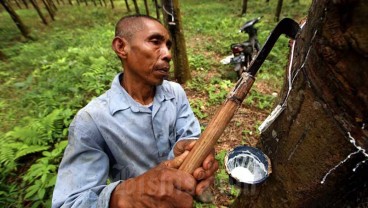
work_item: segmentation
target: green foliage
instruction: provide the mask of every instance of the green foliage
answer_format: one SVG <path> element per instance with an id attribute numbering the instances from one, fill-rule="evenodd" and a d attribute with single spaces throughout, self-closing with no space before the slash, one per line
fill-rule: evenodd
<path id="1" fill-rule="evenodd" d="M 253 106 L 257 106 L 260 109 L 269 109 L 273 106 L 273 102 L 275 98 L 275 97 L 271 95 L 263 94 L 257 91 L 252 89 L 249 93 L 246 99 L 245 98 L 245 103 Z"/>
<path id="2" fill-rule="evenodd" d="M 206 105 L 205 102 L 199 99 L 195 99 L 197 100 L 190 100 L 190 105 L 193 111 L 197 118 L 202 119 L 207 117 L 208 115 L 208 114 L 203 112 L 203 108 L 204 109 Z"/>
<path id="3" fill-rule="evenodd" d="M 36 163 L 31 166 L 23 178 L 24 182 L 26 183 L 28 187 L 26 191 L 25 199 L 31 199 L 35 203 L 41 204 L 45 207 L 51 207 L 51 199 L 53 188 L 55 184 L 56 180 L 57 167 L 60 161 L 60 159 L 64 150 L 67 145 L 67 141 L 62 141 L 57 143 L 52 151 L 46 151 L 42 152 L 43 157 L 37 160 Z"/>
<path id="4" fill-rule="evenodd" d="M 230 91 L 234 84 L 229 80 L 223 80 L 219 78 L 215 78 L 211 80 L 211 83 L 207 89 L 209 97 L 209 103 L 212 104 L 219 104 L 225 101 L 226 97 Z"/>

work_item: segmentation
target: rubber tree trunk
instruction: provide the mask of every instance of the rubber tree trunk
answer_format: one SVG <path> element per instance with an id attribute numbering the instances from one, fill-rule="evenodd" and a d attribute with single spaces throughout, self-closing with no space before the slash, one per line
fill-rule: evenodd
<path id="1" fill-rule="evenodd" d="M 114 3 L 113 0 L 110 0 L 111 6 L 113 10 L 115 6 L 114 7 Z"/>
<path id="2" fill-rule="evenodd" d="M 159 21 L 160 19 L 160 8 L 157 1 L 158 0 L 154 0 L 155 7 L 156 11 L 156 17 Z"/>
<path id="3" fill-rule="evenodd" d="M 351 0 L 339 1 L 315 0 L 312 4 L 307 21 L 296 41 L 291 75 L 295 76 L 285 109 L 275 121 L 261 136 L 260 148 L 270 157 L 273 171 L 265 183 L 260 186 L 260 191 L 249 198 L 252 193 L 243 191 L 232 206 L 237 207 L 365 207 L 368 200 L 368 132 L 367 128 L 368 118 L 368 36 L 368 2 L 364 0 Z M 288 79 L 285 79 L 284 89 L 281 94 L 280 103 L 284 103 L 285 98 L 288 91 Z"/>
<path id="4" fill-rule="evenodd" d="M 21 6 L 17 0 L 14 0 L 16 4 L 19 9 L 22 9 Z"/>
<path id="5" fill-rule="evenodd" d="M 243 16 L 245 13 L 246 15 L 247 7 L 248 0 L 243 0 L 242 3 L 242 8 L 241 15 L 239 16 Z"/>
<path id="6" fill-rule="evenodd" d="M 162 4 L 165 24 L 169 31 L 173 42 L 172 47 L 172 51 L 171 49 L 173 59 L 174 67 L 174 72 L 175 80 L 179 83 L 183 84 L 187 81 L 191 79 L 191 77 L 186 49 L 184 34 L 183 32 L 181 16 L 179 4 L 179 0 L 162 0 L 161 2 Z M 170 14 L 166 13 L 169 12 Z"/>
<path id="7" fill-rule="evenodd" d="M 23 3 L 28 10 L 29 8 L 28 4 L 26 0 L 22 0 Z"/>
<path id="8" fill-rule="evenodd" d="M 43 24 L 47 25 L 48 24 L 46 19 L 42 13 L 40 9 L 36 0 L 30 0 L 30 2 L 33 6 L 37 12 L 43 23 Z"/>
<path id="9" fill-rule="evenodd" d="M 278 0 L 278 1 L 275 14 L 275 21 L 276 21 L 278 22 L 280 18 L 281 10 L 282 10 L 283 0 Z"/>
<path id="10" fill-rule="evenodd" d="M 127 0 L 125 0 L 125 4 L 128 12 L 131 12 L 131 9 L 130 8 Z"/>
<path id="11" fill-rule="evenodd" d="M 140 14 L 139 8 L 136 0 L 133 0 L 134 5 L 136 13 L 139 14 Z"/>
<path id="12" fill-rule="evenodd" d="M 50 16 L 53 21 L 55 20 L 54 15 L 53 9 L 51 7 L 48 3 L 47 0 L 42 0 L 43 4 L 44 2 L 45 7 L 48 12 Z"/>
<path id="13" fill-rule="evenodd" d="M 146 15 L 150 15 L 149 10 L 148 4 L 147 0 L 144 0 L 145 9 L 146 11 Z"/>
<path id="14" fill-rule="evenodd" d="M 20 31 L 23 36 L 28 39 L 31 39 L 30 34 L 28 29 L 24 24 L 20 18 L 10 5 L 9 5 L 7 0 L 1 0 L 0 2 L 5 9 L 9 14 L 16 25 Z"/>

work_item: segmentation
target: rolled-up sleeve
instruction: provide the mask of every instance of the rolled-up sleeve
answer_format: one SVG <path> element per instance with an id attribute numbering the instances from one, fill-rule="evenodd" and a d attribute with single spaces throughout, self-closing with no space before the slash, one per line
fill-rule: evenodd
<path id="1" fill-rule="evenodd" d="M 60 165 L 52 201 L 52 208 L 61 207 L 76 207 L 80 208 L 87 207 L 108 207 L 111 193 L 117 185 L 119 181 L 107 185 L 107 180 L 109 172 L 109 158 L 106 152 L 106 145 L 98 129 L 89 114 L 84 111 L 80 111 L 74 119 L 69 128 L 69 142 Z"/>

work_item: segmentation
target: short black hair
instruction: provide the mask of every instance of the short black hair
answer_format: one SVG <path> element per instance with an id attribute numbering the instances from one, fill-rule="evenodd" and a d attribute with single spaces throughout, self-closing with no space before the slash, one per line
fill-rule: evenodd
<path id="1" fill-rule="evenodd" d="M 135 15 L 130 15 L 122 17 L 117 23 L 115 27 L 115 38 L 116 36 L 123 37 L 129 39 L 139 30 L 143 28 L 144 24 L 143 25 L 143 20 L 146 19 L 152 20 L 162 24 L 159 20 L 153 17 L 147 15 L 141 14 L 133 14 Z"/>

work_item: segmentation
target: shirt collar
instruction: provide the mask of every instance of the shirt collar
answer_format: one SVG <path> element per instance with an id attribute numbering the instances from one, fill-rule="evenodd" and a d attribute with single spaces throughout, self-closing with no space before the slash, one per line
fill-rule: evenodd
<path id="1" fill-rule="evenodd" d="M 137 108 L 137 104 L 134 100 L 126 91 L 120 84 L 120 79 L 122 78 L 123 74 L 124 73 L 118 73 L 113 80 L 110 90 L 108 91 L 109 107 L 111 116 L 112 115 L 121 110 L 125 110 L 129 108 L 131 108 L 133 112 L 134 111 L 138 111 Z M 168 100 L 175 98 L 174 90 L 173 89 L 170 85 L 168 81 L 164 80 L 163 84 L 156 87 L 155 97 L 154 98 L 154 102 L 158 102 L 160 104 L 165 101 Z"/>

